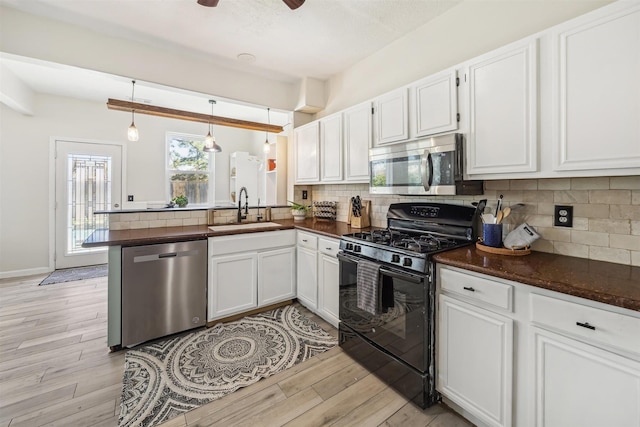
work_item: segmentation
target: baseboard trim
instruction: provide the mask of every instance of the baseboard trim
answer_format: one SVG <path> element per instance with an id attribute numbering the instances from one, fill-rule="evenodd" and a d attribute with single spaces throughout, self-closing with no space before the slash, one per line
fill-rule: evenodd
<path id="1" fill-rule="evenodd" d="M 39 268 L 28 269 L 22 270 L 17 270 L 0 272 L 0 279 L 11 278 L 26 276 L 31 276 L 35 275 L 48 274 L 55 271 L 47 267 L 41 267 Z"/>

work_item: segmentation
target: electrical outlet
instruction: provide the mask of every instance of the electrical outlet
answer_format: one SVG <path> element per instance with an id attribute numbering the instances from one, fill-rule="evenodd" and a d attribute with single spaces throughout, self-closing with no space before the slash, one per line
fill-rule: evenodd
<path id="1" fill-rule="evenodd" d="M 564 206 L 556 205 L 554 209 L 554 225 L 560 227 L 572 227 L 573 221 L 573 206 Z"/>
<path id="2" fill-rule="evenodd" d="M 308 196 L 308 194 L 307 190 L 302 190 L 302 198 L 303 200 L 307 200 Z"/>
<path id="3" fill-rule="evenodd" d="M 134 195 L 128 195 L 127 197 L 127 201 L 129 202 L 133 202 L 134 200 Z"/>

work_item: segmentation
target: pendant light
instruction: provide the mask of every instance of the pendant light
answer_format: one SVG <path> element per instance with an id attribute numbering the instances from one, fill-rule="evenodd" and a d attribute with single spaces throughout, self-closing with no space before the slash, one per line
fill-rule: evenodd
<path id="1" fill-rule="evenodd" d="M 265 154 L 268 154 L 270 151 L 270 145 L 268 137 L 268 133 L 269 132 L 265 131 L 265 142 L 263 146 L 263 150 Z M 270 108 L 267 108 L 268 118 L 268 124 L 270 124 Z"/>
<path id="2" fill-rule="evenodd" d="M 212 134 L 212 126 L 210 122 L 208 124 L 209 130 L 207 135 L 205 139 L 205 145 L 202 151 L 209 152 L 221 152 L 222 148 L 216 144 L 215 138 Z M 213 115 L 213 105 L 217 102 L 212 99 L 208 101 L 211 105 L 211 115 Z"/>
<path id="3" fill-rule="evenodd" d="M 134 122 L 134 109 L 131 110 L 132 116 L 132 122 L 128 129 L 128 140 L 131 141 L 138 141 L 139 139 L 139 134 Z M 134 93 L 136 80 L 132 80 L 132 92 L 131 101 L 134 102 Z"/>

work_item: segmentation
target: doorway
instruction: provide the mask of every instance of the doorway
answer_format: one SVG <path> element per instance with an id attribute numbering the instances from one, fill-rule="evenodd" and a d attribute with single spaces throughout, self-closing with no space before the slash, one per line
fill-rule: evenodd
<path id="1" fill-rule="evenodd" d="M 81 243 L 97 229 L 108 228 L 108 214 L 94 214 L 95 211 L 120 209 L 121 203 L 123 146 L 117 144 L 55 140 L 55 269 L 67 268 L 103 264 L 107 262 L 107 247 L 83 248 Z"/>

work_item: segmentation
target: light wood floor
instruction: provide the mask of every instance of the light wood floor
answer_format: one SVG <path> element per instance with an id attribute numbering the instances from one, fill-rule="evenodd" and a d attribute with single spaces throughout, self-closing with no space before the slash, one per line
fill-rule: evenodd
<path id="1" fill-rule="evenodd" d="M 125 351 L 110 353 L 106 345 L 107 285 L 106 277 L 44 286 L 37 285 L 46 275 L 21 278 L 0 280 L 0 426 L 116 426 L 119 413 L 121 386 Z M 337 347 L 325 353 L 209 404 L 170 420 L 162 427 L 179 426 L 404 426 L 454 427 L 471 425 L 441 404 L 423 411 L 410 403 L 356 363 Z M 302 307 L 306 314 L 328 330 L 337 334 L 335 329 Z"/>

